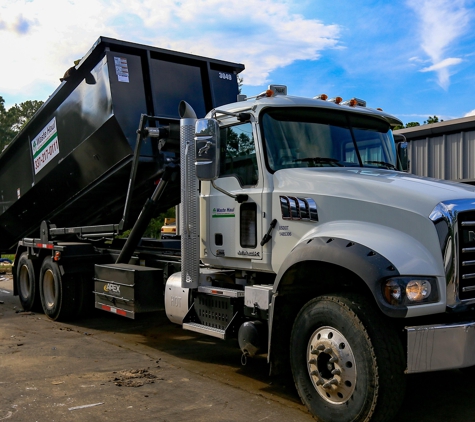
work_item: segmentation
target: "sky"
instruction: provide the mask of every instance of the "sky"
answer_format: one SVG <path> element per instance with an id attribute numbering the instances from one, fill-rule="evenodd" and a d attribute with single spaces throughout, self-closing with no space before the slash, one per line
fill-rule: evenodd
<path id="1" fill-rule="evenodd" d="M 445 120 L 475 115 L 475 0 L 179 0 L 0 0 L 0 93 L 7 108 L 27 100 L 46 100 L 60 84 L 59 79 L 74 62 L 88 52 L 98 38 L 102 36 L 244 64 L 242 93 L 250 96 L 260 94 L 270 83 L 287 85 L 289 95 L 312 97 L 324 93 L 331 97 L 340 96 L 346 99 L 356 97 L 366 100 L 368 107 L 380 108 L 405 122 L 424 122 L 430 115 Z"/>

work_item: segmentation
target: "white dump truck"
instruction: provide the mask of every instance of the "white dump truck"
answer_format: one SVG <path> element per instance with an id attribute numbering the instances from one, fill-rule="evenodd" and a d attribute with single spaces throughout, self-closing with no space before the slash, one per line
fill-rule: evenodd
<path id="1" fill-rule="evenodd" d="M 405 374 L 475 366 L 475 190 L 472 186 L 426 179 L 402 171 L 391 128 L 401 121 L 356 99 L 290 97 L 284 85 L 274 85 L 259 96 L 224 104 L 223 89 L 234 97 L 238 92 L 237 76 L 242 66 L 102 38 L 30 123 L 0 157 L 0 182 L 8 159 L 22 155 L 25 169 L 30 165 L 32 181 L 11 183 L 13 192 L 4 195 L 0 226 L 4 236 L 3 250 L 15 247 L 14 288 L 24 309 L 41 309 L 53 320 L 72 319 L 91 303 L 97 308 L 133 319 L 137 313 L 164 309 L 170 321 L 186 329 L 224 340 L 237 338 L 245 360 L 265 352 L 272 375 L 291 371 L 299 394 L 308 409 L 319 421 L 388 421 L 396 415 L 405 394 Z M 148 222 L 157 212 L 180 203 L 180 241 L 142 238 Z M 137 131 L 131 131 L 129 123 L 143 107 Z M 53 153 L 37 161 L 42 141 Z M 74 148 L 67 145 L 71 138 L 79 143 Z M 130 227 L 126 240 L 119 235 Z M 133 104 L 135 116 L 126 114 Z"/>

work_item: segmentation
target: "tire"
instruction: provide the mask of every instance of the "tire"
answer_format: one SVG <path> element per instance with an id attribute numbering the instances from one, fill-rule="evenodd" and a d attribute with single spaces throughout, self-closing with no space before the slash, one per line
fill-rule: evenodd
<path id="1" fill-rule="evenodd" d="M 333 422 L 389 421 L 395 416 L 403 401 L 405 390 L 405 361 L 403 349 L 395 331 L 386 324 L 380 313 L 375 310 L 373 304 L 361 296 L 335 296 L 318 297 L 308 302 L 300 311 L 294 323 L 291 336 L 291 367 L 298 392 L 303 402 L 318 421 Z"/>
<path id="2" fill-rule="evenodd" d="M 40 273 L 40 289 L 41 301 L 44 313 L 51 319 L 60 321 L 70 319 L 77 315 L 78 306 L 78 302 L 76 298 L 75 284 L 70 276 L 62 276 L 57 263 L 53 261 L 51 257 L 49 256 L 44 259 Z"/>
<path id="3" fill-rule="evenodd" d="M 23 251 L 18 261 L 16 273 L 16 284 L 20 302 L 25 312 L 26 311 L 32 311 L 37 312 L 42 310 L 38 281 L 38 275 L 37 267 L 31 259 L 28 259 L 28 253 Z"/>

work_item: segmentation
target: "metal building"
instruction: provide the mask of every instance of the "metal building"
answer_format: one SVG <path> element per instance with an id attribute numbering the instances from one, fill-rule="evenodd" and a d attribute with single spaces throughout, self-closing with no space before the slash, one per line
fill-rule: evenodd
<path id="1" fill-rule="evenodd" d="M 409 172 L 417 175 L 466 183 L 475 184 L 475 115 L 458 119 L 398 130 L 394 133 L 404 135 L 408 143 Z"/>

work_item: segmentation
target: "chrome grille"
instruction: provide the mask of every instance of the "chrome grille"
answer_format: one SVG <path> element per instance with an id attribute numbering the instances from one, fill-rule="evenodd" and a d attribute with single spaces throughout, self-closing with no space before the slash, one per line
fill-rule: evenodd
<path id="1" fill-rule="evenodd" d="M 459 299 L 464 300 L 475 298 L 475 211 L 459 212 L 458 219 L 458 234 L 459 243 L 458 247 L 459 251 L 458 257 L 459 291 Z"/>

